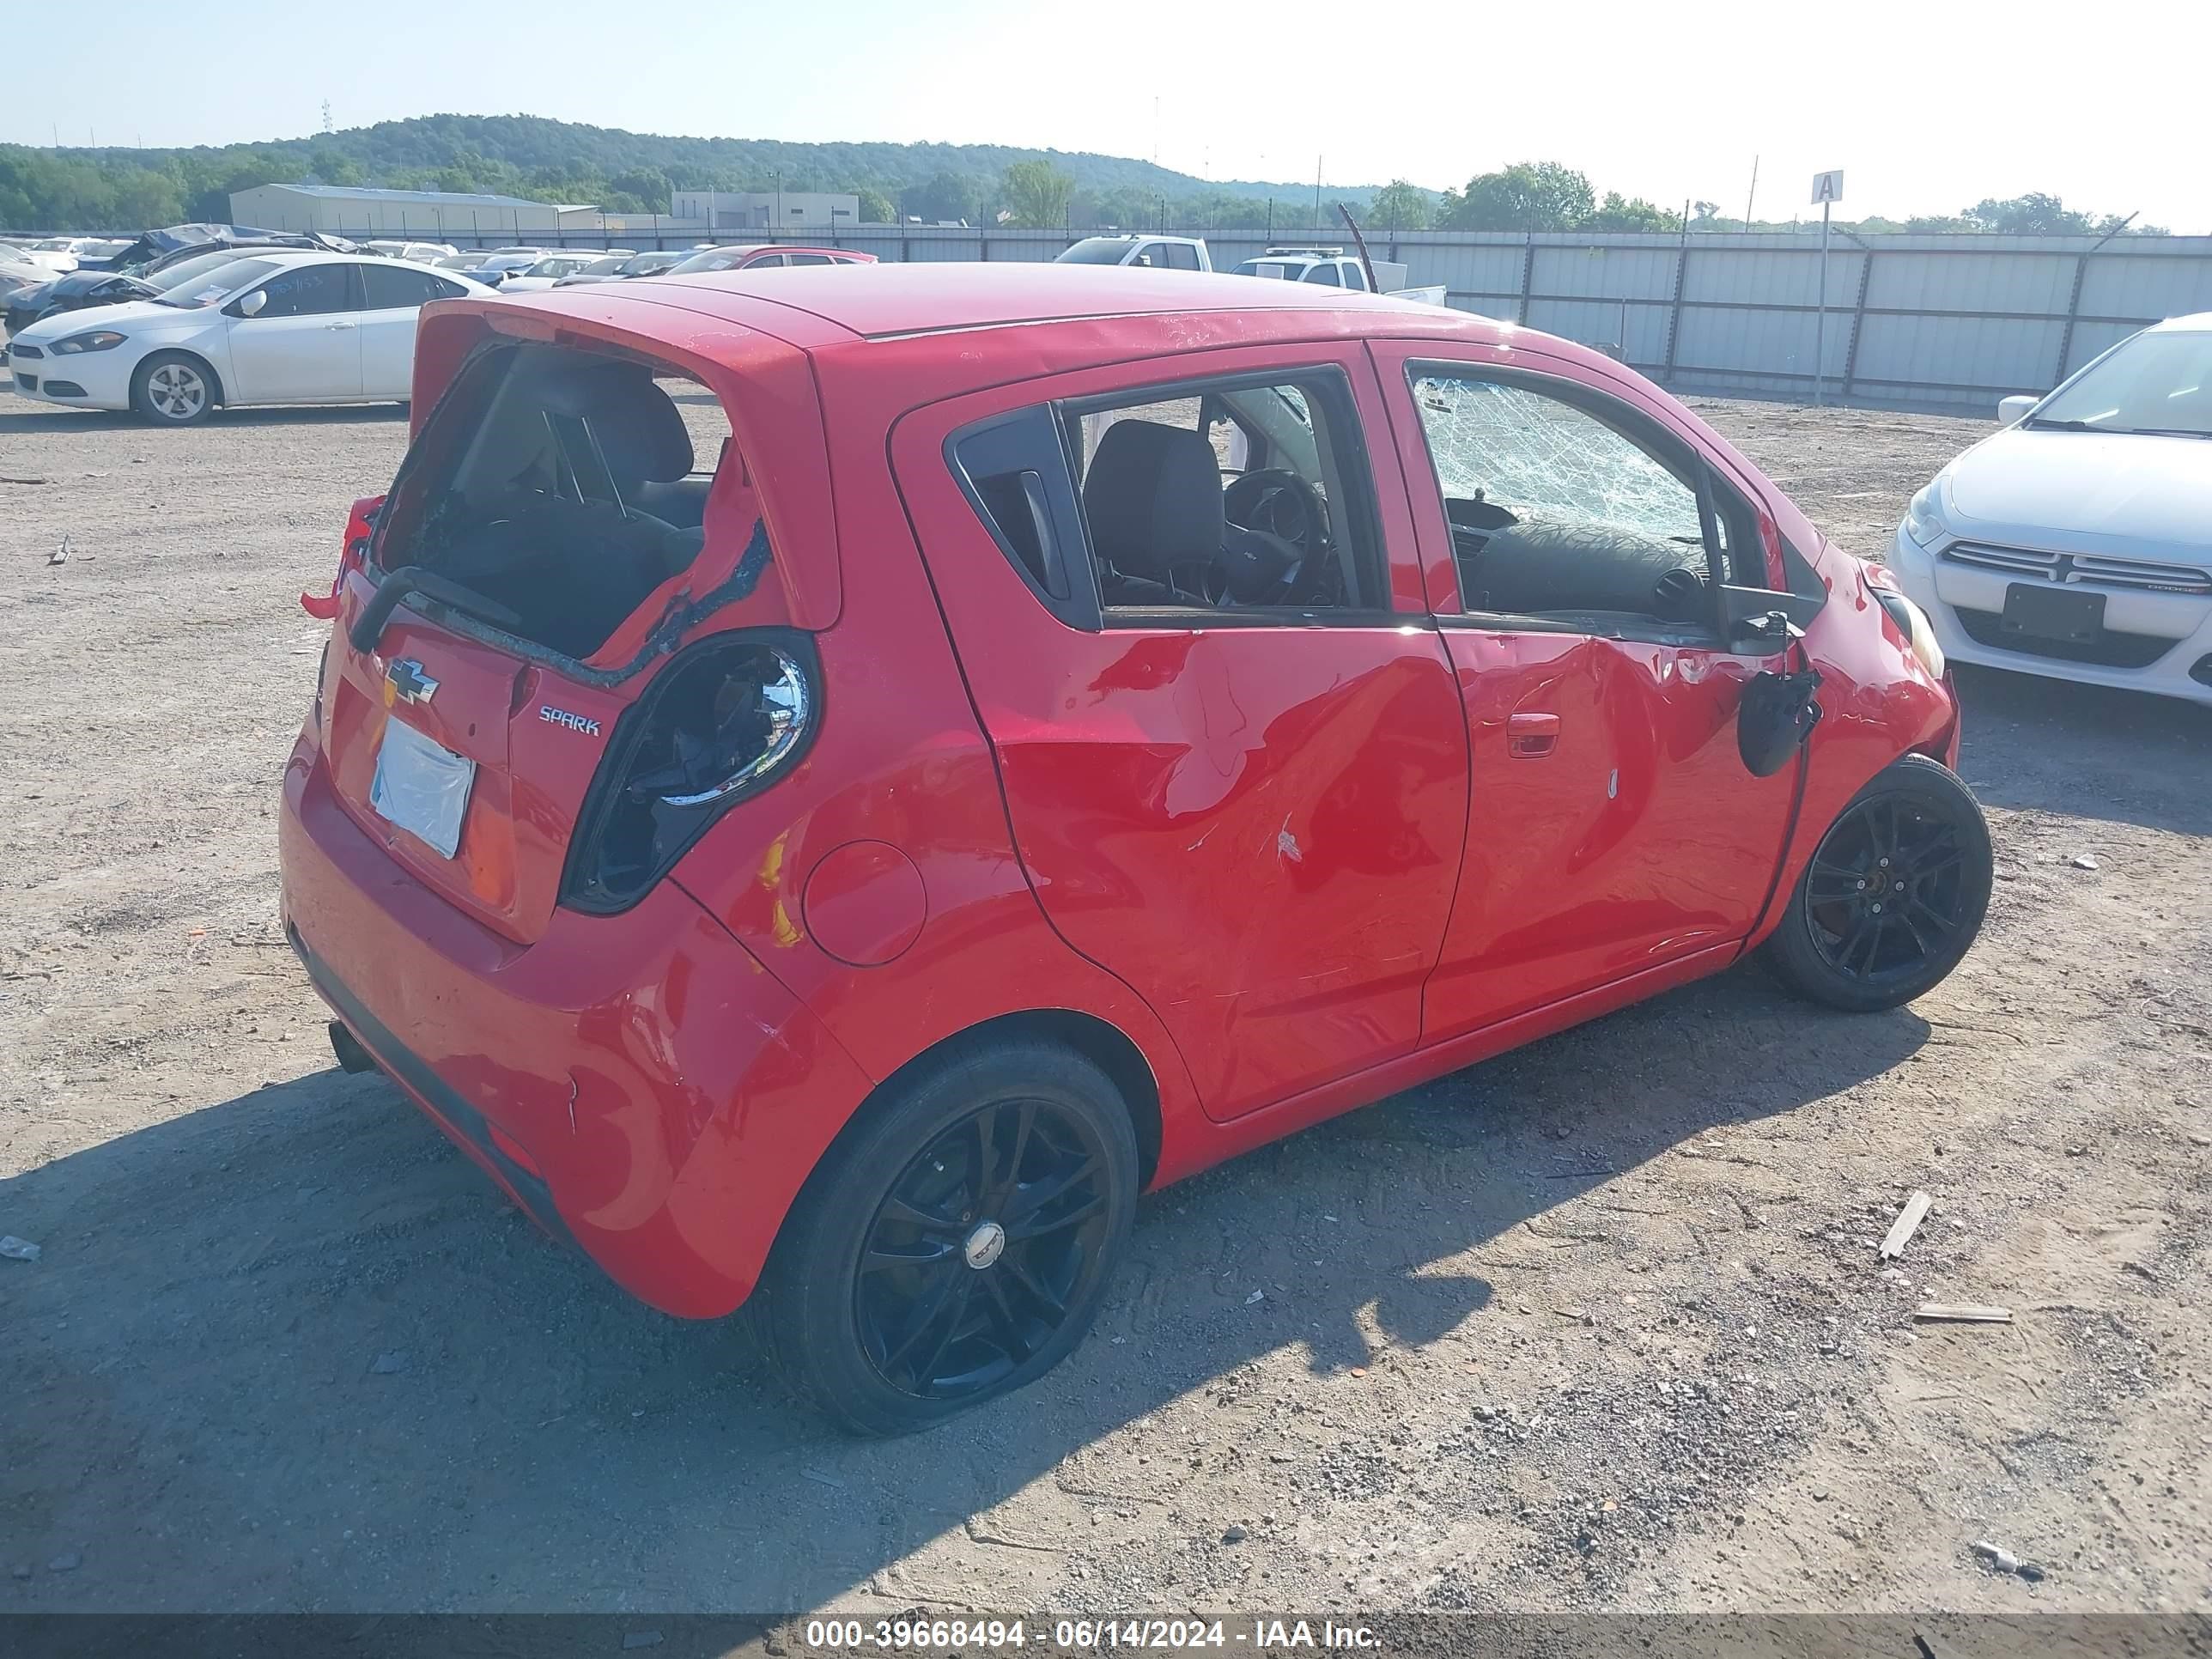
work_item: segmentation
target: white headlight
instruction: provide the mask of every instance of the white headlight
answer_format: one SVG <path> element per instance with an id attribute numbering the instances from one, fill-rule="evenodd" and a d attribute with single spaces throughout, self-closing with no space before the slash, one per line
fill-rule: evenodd
<path id="1" fill-rule="evenodd" d="M 1904 521 L 1905 532 L 1916 544 L 1924 548 L 1932 546 L 1947 533 L 1936 507 L 1937 481 L 1931 481 L 1912 498 Z"/>

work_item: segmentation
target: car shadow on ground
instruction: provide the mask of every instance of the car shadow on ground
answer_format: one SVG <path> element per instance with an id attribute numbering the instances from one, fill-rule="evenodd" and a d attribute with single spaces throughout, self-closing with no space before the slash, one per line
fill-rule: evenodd
<path id="1" fill-rule="evenodd" d="M 1058 1370 L 1020 1393 L 927 1434 L 887 1443 L 847 1440 L 780 1390 L 742 1320 L 696 1325 L 653 1314 L 535 1231 L 381 1079 L 324 1071 L 238 1096 L 0 1182 L 0 1228 L 41 1242 L 45 1260 L 0 1279 L 14 1376 L 0 1431 L 0 1561 L 82 1550 L 83 1567 L 22 1589 L 52 1608 L 801 1609 L 881 1582 L 885 1569 L 1045 1479 L 1051 1503 L 1158 1504 L 1188 1449 L 1150 1415 L 1259 1361 L 1323 1409 L 1347 1370 L 1442 1341 L 1510 1389 L 1516 1299 L 1548 1316 L 1544 1245 L 1599 1250 L 1547 1237 L 1547 1212 L 1626 1177 L 1709 1128 L 1787 1115 L 1905 1060 L 1930 1035 L 1911 1011 L 1848 1018 L 1796 1005 L 1747 968 L 1658 999 L 1277 1143 L 1143 1202 L 1129 1261 L 1093 1334 Z"/>
<path id="2" fill-rule="evenodd" d="M 2042 811 L 2200 836 L 2212 829 L 2212 708 L 2172 698 L 1960 664 L 1954 672 L 1965 720 L 1960 771 L 1985 804 L 2014 810 Z"/>

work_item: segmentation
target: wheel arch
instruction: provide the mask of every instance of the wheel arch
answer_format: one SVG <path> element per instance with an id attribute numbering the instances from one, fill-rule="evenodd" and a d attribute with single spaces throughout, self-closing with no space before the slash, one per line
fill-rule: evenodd
<path id="1" fill-rule="evenodd" d="M 204 352 L 185 346 L 166 346 L 146 355 L 132 370 L 131 386 L 135 395 L 142 376 L 149 372 L 152 365 L 165 358 L 174 356 L 190 360 L 206 375 L 211 388 L 210 408 L 227 404 L 227 392 L 221 370 Z"/>
<path id="2" fill-rule="evenodd" d="M 1129 1115 L 1139 1152 L 1139 1192 L 1150 1188 L 1159 1166 L 1164 1132 L 1160 1094 L 1153 1071 L 1136 1042 L 1113 1024 L 1091 1013 L 1060 1008 L 1013 1011 L 992 1017 L 945 1036 L 905 1061 L 872 1088 L 822 1150 L 780 1219 L 768 1254 L 772 1258 L 809 1191 L 830 1176 L 842 1152 L 913 1079 L 962 1048 L 1028 1038 L 1040 1039 L 1071 1051 L 1097 1066 L 1113 1084 Z"/>
<path id="3" fill-rule="evenodd" d="M 1136 1042 L 1113 1024 L 1096 1015 L 1075 1009 L 1025 1009 L 997 1015 L 946 1035 L 907 1060 L 875 1086 L 838 1135 L 840 1141 L 872 1115 L 872 1108 L 956 1048 L 1025 1038 L 1039 1038 L 1072 1051 L 1097 1066 L 1114 1085 L 1128 1113 L 1138 1146 L 1142 1188 L 1149 1188 L 1158 1168 L 1164 1134 L 1160 1092 L 1152 1068 Z"/>

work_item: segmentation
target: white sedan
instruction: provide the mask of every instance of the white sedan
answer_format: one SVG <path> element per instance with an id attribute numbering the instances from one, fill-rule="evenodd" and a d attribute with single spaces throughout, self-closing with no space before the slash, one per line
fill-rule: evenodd
<path id="1" fill-rule="evenodd" d="M 2005 398 L 1999 416 L 2012 423 L 1953 461 L 1913 498 L 1888 561 L 1905 591 L 1928 613 L 1942 651 L 1951 659 L 2212 703 L 2212 312 L 2173 319 L 2133 335 L 2087 365 L 2047 396 Z"/>
<path id="2" fill-rule="evenodd" d="M 132 410 L 157 425 L 186 425 L 204 419 L 216 404 L 325 404 L 409 400 L 419 307 L 430 300 L 491 294 L 489 288 L 458 275 L 399 261 L 312 252 L 264 253 L 226 263 L 152 301 L 60 313 L 26 328 L 9 341 L 8 362 L 18 395 L 76 409 Z"/>
<path id="3" fill-rule="evenodd" d="M 562 279 L 612 258 L 618 264 L 620 257 L 627 257 L 625 251 L 617 250 L 611 255 L 594 251 L 547 254 L 507 276 L 499 285 L 500 293 L 505 294 L 545 289 L 553 287 Z"/>

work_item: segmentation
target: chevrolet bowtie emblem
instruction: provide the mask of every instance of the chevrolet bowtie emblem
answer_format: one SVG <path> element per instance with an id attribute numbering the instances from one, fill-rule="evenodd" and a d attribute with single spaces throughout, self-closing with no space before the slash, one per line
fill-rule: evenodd
<path id="1" fill-rule="evenodd" d="M 398 659 L 388 664 L 385 684 L 385 701 L 387 708 L 396 702 L 426 704 L 433 699 L 440 682 L 425 674 L 422 664 L 415 659 Z"/>

